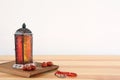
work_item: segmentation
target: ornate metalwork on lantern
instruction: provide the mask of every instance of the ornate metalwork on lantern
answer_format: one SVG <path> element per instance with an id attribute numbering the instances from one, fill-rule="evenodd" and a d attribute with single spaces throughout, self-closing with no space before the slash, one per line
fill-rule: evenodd
<path id="1" fill-rule="evenodd" d="M 32 50 L 32 32 L 27 28 L 26 27 L 25 23 L 23 23 L 22 28 L 18 29 L 15 34 L 15 52 L 16 64 L 13 65 L 14 67 L 18 65 L 21 66 L 19 65 L 29 64 L 33 63 Z"/>

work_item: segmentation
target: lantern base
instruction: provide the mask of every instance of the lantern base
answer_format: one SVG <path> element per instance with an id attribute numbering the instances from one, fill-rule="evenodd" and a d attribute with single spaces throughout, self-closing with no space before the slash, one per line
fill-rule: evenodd
<path id="1" fill-rule="evenodd" d="M 33 63 L 21 64 L 13 64 L 13 66 L 12 67 L 16 69 L 23 69 L 23 66 L 26 65 L 35 65 L 36 67 L 36 63 L 34 61 Z"/>

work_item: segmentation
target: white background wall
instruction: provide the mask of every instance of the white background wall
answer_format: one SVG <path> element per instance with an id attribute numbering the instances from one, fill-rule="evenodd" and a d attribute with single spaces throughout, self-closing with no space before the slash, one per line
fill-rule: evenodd
<path id="1" fill-rule="evenodd" d="M 62 54 L 64 55 L 71 54 L 76 55 L 74 54 L 86 55 L 90 54 L 92 55 L 94 54 L 99 55 L 103 54 L 108 55 L 112 55 L 116 54 L 116 55 L 120 54 L 120 0 L 0 0 L 0 55 L 14 55 L 14 34 L 17 29 L 21 27 L 22 23 L 24 22 L 26 23 L 28 28 L 33 32 L 34 42 L 34 55 L 39 55 L 37 54 L 44 55 Z"/>

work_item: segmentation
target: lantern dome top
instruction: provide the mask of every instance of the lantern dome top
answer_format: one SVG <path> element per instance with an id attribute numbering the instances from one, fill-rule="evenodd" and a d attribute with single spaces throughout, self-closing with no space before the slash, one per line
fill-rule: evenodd
<path id="1" fill-rule="evenodd" d="M 27 24 L 23 23 L 22 28 L 18 29 L 15 34 L 32 34 L 32 33 L 27 27 L 26 29 L 26 25 Z"/>

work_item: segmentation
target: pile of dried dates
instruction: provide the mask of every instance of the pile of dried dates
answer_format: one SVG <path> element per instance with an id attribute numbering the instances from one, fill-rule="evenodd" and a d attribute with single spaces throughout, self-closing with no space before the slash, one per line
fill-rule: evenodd
<path id="1" fill-rule="evenodd" d="M 36 66 L 31 64 L 27 65 L 24 65 L 23 68 L 24 71 L 31 71 L 36 69 Z"/>
<path id="2" fill-rule="evenodd" d="M 36 65 L 34 64 L 25 64 L 24 66 L 23 64 L 22 70 L 27 71 L 32 71 L 36 69 Z M 41 63 L 41 67 L 44 67 L 42 68 L 46 67 L 54 65 L 53 64 L 53 63 L 49 61 L 50 62 L 43 62 Z"/>

